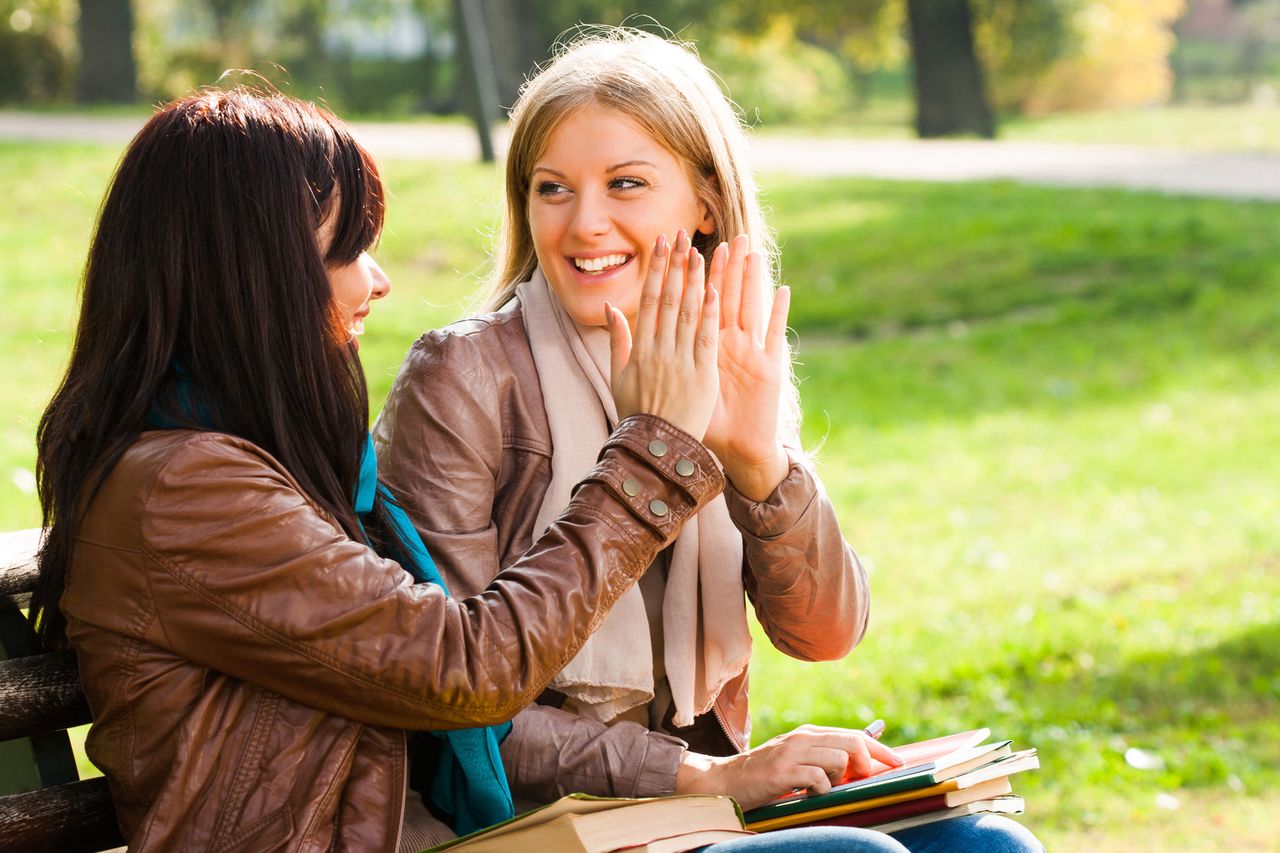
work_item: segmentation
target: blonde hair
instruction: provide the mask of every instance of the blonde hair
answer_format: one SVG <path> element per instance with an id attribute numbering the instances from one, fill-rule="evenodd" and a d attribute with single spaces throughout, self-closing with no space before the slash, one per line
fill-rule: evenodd
<path id="1" fill-rule="evenodd" d="M 593 26 L 579 29 L 573 38 L 558 45 L 553 60 L 523 86 L 510 118 L 505 174 L 506 202 L 493 271 L 480 310 L 493 311 L 510 301 L 518 284 L 530 278 L 538 265 L 527 210 L 533 168 L 557 128 L 576 111 L 593 104 L 614 109 L 630 118 L 687 165 L 696 195 L 712 214 L 713 230 L 710 234 L 694 233 L 693 242 L 707 260 L 718 245 L 744 233 L 750 236 L 752 249 L 764 254 L 770 291 L 775 287 L 779 267 L 776 242 L 764 219 L 757 186 L 750 170 L 745 126 L 715 78 L 690 45 L 632 28 Z M 798 400 L 792 376 L 792 395 L 783 407 L 784 435 L 798 436 Z"/>

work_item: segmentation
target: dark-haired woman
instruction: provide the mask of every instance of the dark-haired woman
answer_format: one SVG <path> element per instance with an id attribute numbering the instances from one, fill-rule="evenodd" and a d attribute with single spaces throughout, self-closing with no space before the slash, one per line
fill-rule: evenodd
<path id="1" fill-rule="evenodd" d="M 368 437 L 366 391 L 355 343 L 371 304 L 390 284 L 366 252 L 382 228 L 383 194 L 376 167 L 339 121 L 324 111 L 285 97 L 238 91 L 195 95 L 160 110 L 130 144 L 105 200 L 89 256 L 72 362 L 38 429 L 39 479 L 47 533 L 33 612 L 46 645 L 73 647 L 94 718 L 86 750 L 107 777 L 130 850 L 393 850 L 415 848 L 511 815 L 512 805 L 497 746 L 514 714 L 536 697 L 687 519 L 723 488 L 723 479 L 701 442 L 716 395 L 714 293 L 653 277 L 654 293 L 683 292 L 682 304 L 658 307 L 614 384 L 623 418 L 572 501 L 525 558 L 472 598 L 450 599 L 421 540 L 378 479 Z M 411 741 L 427 806 L 406 791 Z M 452 499 L 447 482 L 430 499 Z"/>

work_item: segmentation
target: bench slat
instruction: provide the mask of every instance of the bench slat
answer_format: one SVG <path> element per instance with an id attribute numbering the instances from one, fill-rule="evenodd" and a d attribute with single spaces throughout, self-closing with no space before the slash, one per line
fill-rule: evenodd
<path id="1" fill-rule="evenodd" d="M 34 587 L 38 573 L 35 556 L 39 546 L 42 530 L 38 528 L 19 531 L 0 533 L 0 595 L 16 596 L 23 594 L 19 606 L 25 606 L 27 595 Z"/>
<path id="2" fill-rule="evenodd" d="M 97 778 L 46 788 L 36 791 L 0 797 L 0 853 L 42 853 L 47 850 L 63 853 L 91 853 L 121 846 L 123 842 L 116 822 L 114 810 L 105 778 Z"/>
<path id="3" fill-rule="evenodd" d="M 90 722 L 90 712 L 78 680 L 74 654 L 67 651 L 16 658 L 0 662 L 0 740 L 59 730 Z"/>

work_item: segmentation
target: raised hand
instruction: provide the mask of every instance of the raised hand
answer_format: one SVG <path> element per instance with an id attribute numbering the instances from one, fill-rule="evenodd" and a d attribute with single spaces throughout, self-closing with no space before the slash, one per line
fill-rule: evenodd
<path id="1" fill-rule="evenodd" d="M 754 500 L 765 500 L 785 476 L 790 465 L 779 434 L 780 405 L 787 374 L 786 322 L 789 308 L 790 288 L 782 287 L 775 291 L 765 324 L 765 260 L 759 252 L 751 252 L 748 235 L 738 235 L 730 247 L 723 243 L 714 252 L 708 277 L 710 285 L 721 293 L 721 308 L 718 364 L 720 377 L 718 401 L 704 443 L 718 456 L 736 490 Z"/>
<path id="2" fill-rule="evenodd" d="M 703 257 L 691 247 L 687 234 L 682 230 L 670 252 L 664 236 L 658 239 L 642 287 L 634 338 L 622 313 L 610 304 L 604 309 L 611 336 L 612 389 L 619 418 L 641 412 L 660 416 L 701 441 L 717 401 L 719 378 L 716 358 L 720 308 L 716 289 L 705 287 Z"/>
<path id="3" fill-rule="evenodd" d="M 822 726 L 805 725 L 777 737 L 745 753 L 724 757 L 716 757 L 690 752 L 685 753 L 678 768 L 674 793 L 679 794 L 715 794 L 732 796 L 744 810 L 757 807 L 793 790 L 806 789 L 814 794 L 823 794 L 847 775 L 856 778 L 870 774 L 873 758 L 890 766 L 900 766 L 903 762 L 892 750 L 862 731 Z"/>

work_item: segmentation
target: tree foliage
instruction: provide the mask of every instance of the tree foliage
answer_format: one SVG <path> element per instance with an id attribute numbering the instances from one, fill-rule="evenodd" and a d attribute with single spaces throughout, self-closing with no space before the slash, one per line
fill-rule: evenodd
<path id="1" fill-rule="evenodd" d="M 678 37 L 694 40 L 738 100 L 768 121 L 828 121 L 864 106 L 887 84 L 898 88 L 910 63 L 905 0 L 546 0 L 470 0 L 482 4 L 489 20 L 503 104 L 510 105 L 523 78 L 549 57 L 551 43 L 580 23 L 629 24 L 673 31 Z M 216 81 L 225 68 L 253 68 L 295 94 L 322 98 L 345 110 L 457 110 L 456 51 L 449 0 L 131 0 L 136 22 L 133 40 L 142 99 L 155 101 Z M 1185 7 L 1185 0 L 970 0 L 976 48 L 995 107 L 1002 112 L 1041 112 L 1160 101 L 1169 87 L 1170 26 Z M 29 102 L 70 99 L 80 51 L 75 36 L 78 0 L 0 0 L 0 101 Z M 360 47 L 373 34 L 403 30 L 408 15 L 424 35 L 422 51 L 414 57 L 371 57 Z"/>

